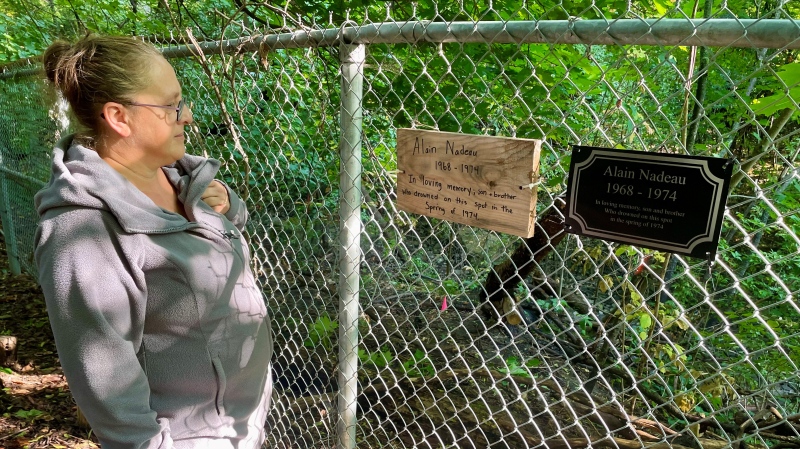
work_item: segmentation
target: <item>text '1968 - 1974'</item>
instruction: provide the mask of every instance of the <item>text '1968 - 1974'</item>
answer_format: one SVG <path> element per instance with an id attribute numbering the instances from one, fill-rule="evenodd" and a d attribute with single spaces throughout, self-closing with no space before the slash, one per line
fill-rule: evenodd
<path id="1" fill-rule="evenodd" d="M 398 208 L 409 212 L 526 237 L 532 235 L 535 206 L 536 192 L 531 186 L 538 177 L 538 161 L 541 142 L 536 140 L 503 138 L 406 129 L 399 129 L 398 134 Z"/>

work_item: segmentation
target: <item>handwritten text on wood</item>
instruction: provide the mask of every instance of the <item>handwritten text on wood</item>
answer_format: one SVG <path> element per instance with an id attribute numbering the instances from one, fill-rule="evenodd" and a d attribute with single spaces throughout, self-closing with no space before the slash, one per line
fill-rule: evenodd
<path id="1" fill-rule="evenodd" d="M 404 211 L 524 237 L 531 237 L 534 231 L 536 196 L 535 184 L 538 179 L 541 140 L 536 140 L 472 135 L 411 129 L 399 129 L 397 133 L 398 173 L 397 206 Z"/>

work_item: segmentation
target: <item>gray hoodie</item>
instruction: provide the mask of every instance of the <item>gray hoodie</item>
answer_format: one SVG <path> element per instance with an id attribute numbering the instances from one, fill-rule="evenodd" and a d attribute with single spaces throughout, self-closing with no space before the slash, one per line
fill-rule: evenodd
<path id="1" fill-rule="evenodd" d="M 244 203 L 229 189 L 231 209 L 222 217 L 200 199 L 219 168 L 219 161 L 188 155 L 163 171 L 176 188 L 190 220 L 159 207 L 99 157 L 97 153 L 75 143 L 70 135 L 55 147 L 50 183 L 34 197 L 40 220 L 37 232 L 35 257 L 61 364 L 75 399 L 105 449 L 128 448 L 256 448 L 262 443 L 271 387 L 268 366 L 273 349 L 267 308 L 250 269 L 250 252 L 241 234 L 248 216 Z"/>

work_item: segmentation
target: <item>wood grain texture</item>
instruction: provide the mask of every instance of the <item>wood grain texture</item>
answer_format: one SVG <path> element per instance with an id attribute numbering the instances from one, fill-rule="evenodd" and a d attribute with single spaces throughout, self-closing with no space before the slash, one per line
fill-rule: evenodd
<path id="1" fill-rule="evenodd" d="M 534 230 L 536 198 L 536 185 L 539 175 L 540 140 L 484 136 L 411 129 L 398 129 L 397 138 L 398 169 L 397 204 L 399 208 L 408 212 L 525 237 L 532 237 Z"/>

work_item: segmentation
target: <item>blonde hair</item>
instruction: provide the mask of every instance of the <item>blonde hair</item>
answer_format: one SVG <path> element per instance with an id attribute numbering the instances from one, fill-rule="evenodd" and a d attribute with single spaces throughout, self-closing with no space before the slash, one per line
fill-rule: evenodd
<path id="1" fill-rule="evenodd" d="M 133 95 L 145 89 L 151 82 L 149 69 L 155 56 L 160 56 L 159 51 L 149 43 L 131 37 L 88 34 L 74 44 L 64 41 L 56 41 L 48 47 L 44 54 L 43 59 L 46 76 L 61 93 L 68 102 L 75 117 L 91 136 L 97 136 L 98 127 L 99 109 L 107 102 L 112 101 L 121 102 L 132 101 Z"/>

